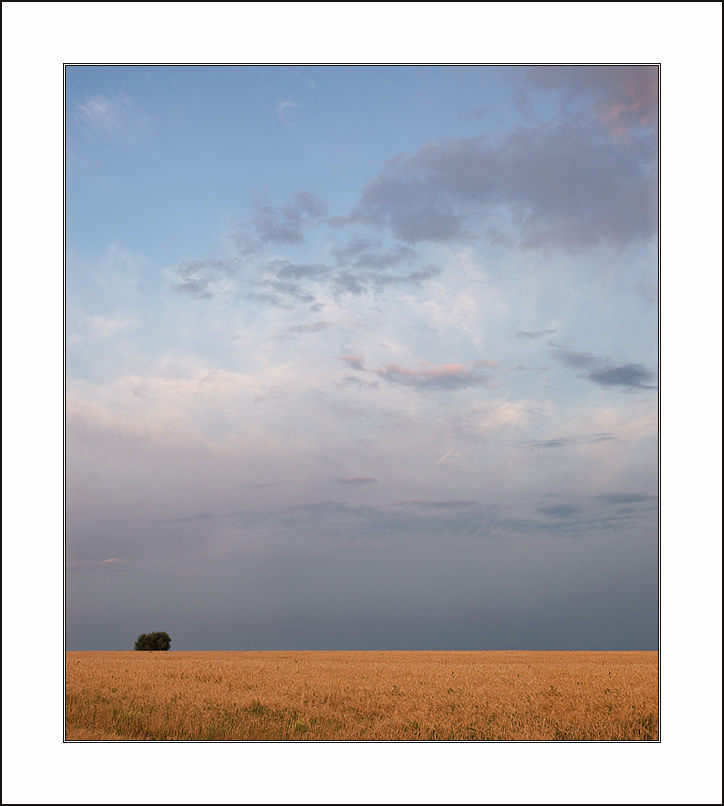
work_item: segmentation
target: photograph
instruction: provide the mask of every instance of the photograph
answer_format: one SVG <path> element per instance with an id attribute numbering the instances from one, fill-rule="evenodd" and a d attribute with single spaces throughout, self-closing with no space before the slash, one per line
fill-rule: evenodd
<path id="1" fill-rule="evenodd" d="M 64 65 L 65 253 L 65 739 L 69 741 L 659 741 L 659 541 L 659 64 L 68 64 Z"/>

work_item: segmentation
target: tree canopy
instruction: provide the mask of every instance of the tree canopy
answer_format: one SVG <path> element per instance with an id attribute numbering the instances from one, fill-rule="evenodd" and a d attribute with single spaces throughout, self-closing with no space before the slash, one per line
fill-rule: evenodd
<path id="1" fill-rule="evenodd" d="M 137 638 L 134 646 L 135 650 L 150 651 L 167 651 L 170 649 L 171 639 L 167 633 L 162 631 L 147 634 L 143 633 Z"/>

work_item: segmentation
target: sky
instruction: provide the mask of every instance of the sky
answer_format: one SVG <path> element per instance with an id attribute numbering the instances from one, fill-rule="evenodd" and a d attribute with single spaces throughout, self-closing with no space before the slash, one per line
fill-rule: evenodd
<path id="1" fill-rule="evenodd" d="M 594 66 L 66 66 L 65 71 L 65 561 L 65 626 L 67 650 L 129 650 L 140 632 L 167 631 L 174 650 L 497 649 L 627 650 L 659 647 L 659 572 L 658 65 Z"/>
<path id="2" fill-rule="evenodd" d="M 70 757 L 62 746 L 61 666 L 66 648 L 131 649 L 140 631 L 169 630 L 174 651 L 202 646 L 202 639 L 216 632 L 206 646 L 343 645 L 314 635 L 314 640 L 284 641 L 280 628 L 299 611 L 323 610 L 318 631 L 344 620 L 351 636 L 363 647 L 361 631 L 352 636 L 351 608 L 371 626 L 372 596 L 386 616 L 385 603 L 394 600 L 390 622 L 407 629 L 404 645 L 422 644 L 409 629 L 426 616 L 426 645 L 452 645 L 447 636 L 457 626 L 466 629 L 465 647 L 494 647 L 491 625 L 506 632 L 504 646 L 523 645 L 514 627 L 540 628 L 537 639 L 524 645 L 550 647 L 560 642 L 549 628 L 555 618 L 590 635 L 584 645 L 610 643 L 601 639 L 601 624 L 618 630 L 625 619 L 610 611 L 611 603 L 638 619 L 640 601 L 653 602 L 653 563 L 643 527 L 589 530 L 578 535 L 552 528 L 536 535 L 519 527 L 525 521 L 558 523 L 537 508 L 555 505 L 579 507 L 578 517 L 595 509 L 632 519 L 645 503 L 597 496 L 649 495 L 657 492 L 632 471 L 636 443 L 631 440 L 637 418 L 625 412 L 636 399 L 660 393 L 661 745 L 648 763 L 633 745 L 617 747 L 616 775 L 600 776 L 600 758 L 557 746 L 555 753 L 575 753 L 564 777 L 540 746 L 518 744 L 512 765 L 507 746 L 491 744 L 485 754 L 499 773 L 484 780 L 490 799 L 510 804 L 540 799 L 542 791 L 556 800 L 721 802 L 721 4 L 419 4 L 412 16 L 405 4 L 366 5 L 360 14 L 356 4 L 136 4 L 119 15 L 114 3 L 3 4 L 3 726 L 15 737 L 3 770 L 4 801 L 41 802 L 56 799 L 64 786 L 73 802 L 98 803 L 112 777 L 115 793 L 135 803 L 142 778 L 144 798 L 178 790 L 179 798 L 238 803 L 238 749 L 218 744 L 153 748 L 166 757 L 163 781 L 144 763 L 142 743 L 121 743 L 116 748 L 135 772 L 132 779 L 118 776 L 118 754 L 109 767 L 81 743 Z M 364 95 L 321 93 L 322 82 L 304 96 L 299 85 L 289 85 L 300 74 L 306 77 L 310 67 L 283 68 L 284 81 L 257 84 L 256 104 L 206 91 L 203 114 L 184 113 L 188 96 L 172 104 L 161 91 L 159 68 L 145 69 L 145 85 L 130 85 L 119 73 L 96 67 L 75 84 L 63 86 L 64 63 L 661 63 L 660 358 L 633 355 L 648 338 L 638 330 L 624 346 L 589 346 L 582 333 L 601 320 L 602 307 L 589 305 L 592 319 L 569 300 L 599 284 L 595 302 L 624 299 L 640 305 L 632 257 L 646 238 L 618 252 L 611 239 L 598 241 L 597 248 L 522 247 L 526 231 L 519 219 L 507 220 L 514 248 L 496 251 L 490 234 L 477 227 L 478 239 L 409 243 L 392 232 L 390 207 L 373 210 L 382 221 L 368 238 L 384 239 L 379 252 L 398 243 L 419 253 L 415 267 L 392 267 L 400 275 L 434 264 L 444 271 L 406 294 L 428 294 L 439 305 L 457 291 L 451 281 L 460 266 L 442 258 L 471 247 L 489 286 L 467 285 L 479 297 L 486 287 L 502 294 L 512 289 L 510 267 L 540 271 L 538 285 L 525 284 L 526 297 L 505 297 L 511 322 L 499 328 L 480 315 L 477 326 L 489 324 L 478 360 L 498 360 L 498 386 L 443 391 L 397 385 L 373 373 L 366 376 L 339 361 L 342 374 L 379 384 L 356 396 L 356 408 L 379 399 L 379 411 L 397 413 L 396 423 L 448 405 L 450 420 L 433 422 L 439 435 L 450 424 L 467 424 L 483 403 L 547 400 L 560 411 L 563 397 L 539 384 L 555 377 L 560 389 L 602 401 L 598 409 L 626 413 L 617 443 L 602 441 L 595 448 L 612 452 L 615 447 L 635 449 L 620 455 L 621 479 L 597 485 L 594 474 L 604 465 L 587 462 L 564 478 L 542 471 L 541 461 L 560 471 L 564 450 L 570 457 L 592 447 L 582 441 L 534 451 L 534 444 L 589 432 L 573 417 L 531 419 L 519 439 L 489 425 L 486 440 L 468 431 L 431 449 L 432 432 L 389 430 L 396 434 L 395 450 L 422 453 L 418 476 L 455 449 L 421 480 L 430 485 L 455 475 L 463 483 L 465 455 L 487 464 L 475 492 L 386 492 L 390 479 L 366 464 L 328 473 L 326 491 L 299 491 L 296 500 L 267 500 L 315 478 L 285 470 L 276 453 L 265 456 L 280 476 L 274 479 L 266 469 L 252 467 L 231 493 L 232 475 L 244 465 L 244 454 L 202 432 L 190 394 L 178 381 L 193 378 L 192 370 L 162 364 L 158 356 L 196 354 L 199 364 L 214 364 L 182 340 L 209 331 L 219 320 L 222 298 L 195 299 L 175 290 L 183 261 L 242 260 L 249 273 L 226 278 L 235 293 L 271 294 L 282 290 L 259 286 L 263 269 L 275 256 L 293 263 L 338 266 L 313 238 L 311 225 L 301 228 L 313 256 L 298 259 L 290 250 L 266 247 L 274 256 L 251 261 L 231 236 L 246 222 L 246 238 L 262 238 L 254 224 L 257 197 L 280 217 L 301 191 L 323 198 L 328 216 L 350 217 L 366 186 L 383 172 L 386 160 L 402 153 L 412 160 L 425 144 L 477 140 L 492 125 L 505 143 L 506 134 L 544 132 L 544 124 L 568 118 L 579 129 L 589 124 L 595 141 L 622 148 L 622 141 L 606 133 L 604 114 L 619 97 L 608 80 L 596 88 L 558 75 L 558 85 L 544 89 L 523 67 L 468 86 L 463 94 L 463 70 L 438 68 L 445 73 L 445 93 L 431 93 L 430 69 L 421 102 L 398 79 L 395 109 L 369 103 L 392 87 L 377 85 Z M 438 743 L 397 746 L 394 752 L 370 743 L 244 747 L 259 775 L 245 777 L 250 802 L 293 802 L 301 788 L 329 804 L 352 796 L 371 802 L 477 802 L 481 799 L 478 747 L 459 742 L 453 753 Z M 373 515 L 408 514 L 385 501 L 476 501 L 497 503 L 498 539 L 491 535 L 493 516 L 478 520 L 480 538 L 466 539 L 460 528 L 441 529 L 446 507 L 430 508 L 426 532 L 375 530 Z M 328 368 L 338 355 L 360 355 L 368 372 L 390 364 L 419 371 L 420 362 L 466 364 L 463 347 L 447 338 L 443 358 L 427 354 L 439 345 L 413 343 L 407 333 L 409 360 L 373 354 L 372 345 L 391 342 L 390 334 L 331 345 Z M 660 391 L 599 385 L 585 377 L 598 369 L 558 361 L 548 343 L 566 344 L 570 352 L 610 357 L 610 368 L 641 364 L 652 373 L 658 363 Z M 373 497 L 363 513 L 369 529 L 353 538 L 351 517 L 346 532 L 333 529 L 328 508 L 327 526 L 310 538 L 314 510 L 290 510 L 290 506 Z M 111 395 L 112 379 L 135 375 L 167 384 L 166 397 L 142 417 L 130 418 L 130 405 Z M 429 198 L 428 208 L 445 212 L 475 236 L 474 215 L 489 222 L 496 210 L 462 205 L 455 186 L 438 173 L 438 200 Z M 217 110 L 237 109 L 237 124 L 224 138 L 229 158 L 216 174 L 209 170 L 220 138 L 204 153 L 201 132 L 211 139 L 214 128 L 207 113 L 215 96 Z M 72 392 L 107 419 L 91 419 L 70 473 L 70 431 L 62 401 Z M 302 436 L 319 439 L 336 420 L 316 415 L 317 433 L 299 421 L 297 442 L 290 440 L 291 416 L 283 416 L 278 398 L 276 423 L 286 428 L 275 444 L 295 445 L 300 455 Z M 540 359 L 512 366 L 547 367 L 529 392 L 510 385 L 536 381 L 532 370 L 502 373 L 501 348 L 531 351 Z M 71 219 L 73 192 L 77 203 L 89 192 L 78 189 L 83 174 L 108 204 L 130 194 L 133 205 L 101 213 L 96 199 Z M 292 340 L 271 344 L 271 336 L 306 322 L 300 316 L 271 330 L 268 347 L 297 352 L 308 372 L 297 371 L 297 383 L 312 382 L 308 364 L 315 353 Z M 244 200 L 216 198 L 180 173 L 206 152 L 203 187 L 245 189 Z M 109 106 L 104 125 L 79 109 L 100 96 L 126 106 L 124 129 Z M 524 299 L 555 308 L 556 294 L 569 302 L 541 325 L 522 309 Z M 262 316 L 273 314 L 258 298 L 244 330 L 250 340 L 263 341 Z M 498 175 L 499 213 L 515 211 L 512 173 Z M 104 350 L 91 373 L 87 360 L 82 380 L 79 348 L 84 334 Z M 705 692 L 711 708 L 691 710 L 691 650 L 697 655 L 697 691 Z M 261 402 L 236 415 L 246 428 L 270 439 L 259 420 Z M 265 619 L 266 643 L 245 633 L 231 618 Z M 150 177 L 168 152 L 174 167 L 130 193 L 129 179 Z M 155 199 L 150 217 L 130 216 L 153 187 L 170 191 Z M 275 154 L 284 156 L 289 189 L 272 184 Z M 319 231 L 326 241 L 345 247 L 353 233 L 329 227 Z M 161 520 L 197 517 L 206 527 L 191 528 L 186 535 Z M 242 124 L 266 126 L 253 157 Z M 595 328 L 600 337 L 612 341 L 634 316 L 617 318 L 614 328 Z M 366 293 L 398 300 L 405 289 L 390 282 Z M 178 217 L 199 198 L 208 205 L 190 226 Z M 102 337 L 102 322 L 120 315 L 134 323 Z M 346 128 L 325 153 L 317 147 L 331 127 Z M 389 143 L 375 156 L 371 145 L 412 132 L 413 143 Z M 529 224 L 551 225 L 528 197 Z M 71 151 L 88 166 L 64 177 Z M 330 331 L 294 332 L 319 346 Z M 166 210 L 176 215 L 172 236 L 159 227 Z M 174 138 L 186 137 L 188 147 L 181 156 L 168 151 Z M 610 279 L 627 280 L 630 293 L 614 295 Z M 62 162 L 64 94 L 68 116 L 65 166 Z M 336 484 L 334 478 L 378 478 L 364 485 Z M 337 193 L 348 173 L 358 167 L 344 200 Z M 217 603 L 207 617 L 195 606 L 204 597 Z M 510 459 L 511 472 L 503 479 L 495 456 Z M 77 336 L 72 354 L 60 348 L 63 335 Z M 617 260 L 617 272 L 600 271 L 605 255 Z M 567 222 L 581 242 L 583 220 L 573 217 Z M 339 322 L 329 310 L 308 322 Z M 232 338 L 238 363 L 252 360 Z M 188 775 L 205 752 L 204 775 Z M 406 395 L 392 410 L 381 396 Z M 109 225 L 134 221 L 129 230 L 108 232 Z M 588 411 L 583 400 L 568 399 L 579 415 Z M 536 103 L 525 117 L 515 99 Z M 286 125 L 277 118 L 277 108 L 287 100 Z M 174 499 L 169 482 L 187 479 Z M 89 390 L 108 393 L 100 403 L 92 403 Z M 230 166 L 246 166 L 246 175 L 231 177 Z M 296 280 L 317 299 L 322 289 Z M 365 137 L 358 137 L 353 120 L 366 124 Z M 39 758 L 50 775 L 33 775 Z M 558 328 L 536 339 L 516 336 Z M 288 529 L 267 528 L 275 515 Z M 278 484 L 276 488 L 242 488 L 242 484 Z M 409 593 L 414 572 L 424 585 Z M 386 421 L 369 418 L 367 428 L 378 429 Z M 228 513 L 247 512 L 245 526 Z M 470 340 L 459 317 L 447 327 L 457 327 Z M 652 460 L 643 459 L 648 478 L 653 478 Z M 237 408 L 245 401 L 237 393 L 229 398 Z M 27 644 L 28 629 L 43 640 Z M 158 236 L 160 256 L 153 251 L 151 237 Z M 175 344 L 173 351 L 161 343 L 162 334 Z M 306 464 L 319 470 L 320 453 Z M 278 361 L 288 375 L 294 361 Z M 252 304 L 248 296 L 226 305 Z M 324 572 L 336 562 L 336 579 Z M 403 327 L 400 315 L 386 325 Z M 306 164 L 318 173 L 299 175 Z M 190 615 L 204 623 L 192 630 Z M 597 424 L 592 433 L 615 430 Z M 483 69 L 470 69 L 465 74 L 483 76 Z M 414 126 L 399 123 L 416 114 Z"/>

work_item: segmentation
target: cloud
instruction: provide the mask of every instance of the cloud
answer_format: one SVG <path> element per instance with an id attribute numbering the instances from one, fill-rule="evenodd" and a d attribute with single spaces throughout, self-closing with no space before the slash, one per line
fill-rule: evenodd
<path id="1" fill-rule="evenodd" d="M 478 501 L 472 500 L 437 500 L 415 499 L 404 499 L 404 500 L 393 502 L 388 508 L 393 509 L 398 508 L 402 509 L 419 510 L 431 509 L 436 510 L 450 510 L 469 509 L 473 508 L 479 510 L 490 511 L 490 507 L 482 507 Z"/>
<path id="2" fill-rule="evenodd" d="M 75 120 L 85 132 L 93 136 L 106 137 L 120 142 L 137 143 L 146 137 L 151 132 L 151 123 L 149 118 L 138 110 L 133 99 L 125 95 L 109 96 L 100 94 L 89 98 L 75 106 Z"/>
<path id="3" fill-rule="evenodd" d="M 358 239 L 342 247 L 332 250 L 332 254 L 337 261 L 338 265 L 360 269 L 383 270 L 404 263 L 409 264 L 417 257 L 418 253 L 408 246 L 398 244 L 393 248 L 386 251 L 379 250 L 380 242 L 367 239 Z"/>
<path id="4" fill-rule="evenodd" d="M 252 293 L 249 297 L 281 307 L 288 307 L 290 302 L 315 303 L 319 291 L 328 291 L 337 298 L 347 294 L 358 296 L 371 292 L 378 293 L 389 286 L 402 285 L 416 287 L 442 273 L 435 263 L 412 268 L 418 253 L 409 246 L 399 243 L 384 247 L 382 239 L 358 238 L 344 245 L 331 248 L 332 263 L 299 263 L 286 258 L 276 257 L 264 266 L 256 287 L 276 294 Z M 245 221 L 235 221 L 231 228 L 230 236 L 235 243 L 241 257 L 260 255 L 271 248 L 300 247 L 305 243 L 307 228 L 332 223 L 325 204 L 317 195 L 305 191 L 296 194 L 292 203 L 276 207 L 258 200 L 254 205 L 252 217 Z M 185 278 L 176 290 L 186 292 L 198 298 L 209 298 L 214 294 L 209 277 L 193 275 Z"/>
<path id="5" fill-rule="evenodd" d="M 287 307 L 290 299 L 294 301 L 306 303 L 315 303 L 315 296 L 297 283 L 287 282 L 271 278 L 273 279 L 265 279 L 258 282 L 259 287 L 277 292 L 277 296 L 273 296 L 261 294 L 253 294 L 249 296 L 263 302 L 265 301 L 279 307 Z"/>
<path id="6" fill-rule="evenodd" d="M 494 379 L 490 373 L 483 371 L 481 367 L 496 366 L 495 362 L 485 360 L 470 362 L 466 365 L 458 364 L 431 365 L 424 361 L 415 369 L 408 369 L 393 362 L 376 369 L 365 369 L 363 356 L 346 355 L 338 357 L 353 369 L 374 374 L 390 383 L 422 390 L 457 390 L 481 385 L 488 386 L 492 384 Z"/>
<path id="7" fill-rule="evenodd" d="M 590 443 L 610 441 L 615 439 L 615 435 L 610 432 L 600 432 L 589 435 L 585 440 Z"/>
<path id="8" fill-rule="evenodd" d="M 337 297 L 345 294 L 362 295 L 373 290 L 378 291 L 390 285 L 403 285 L 418 286 L 422 283 L 440 274 L 440 268 L 433 264 L 402 274 L 361 268 L 355 271 L 347 269 L 339 270 L 321 263 L 309 264 L 300 264 L 284 259 L 276 259 L 266 264 L 263 279 L 258 282 L 259 287 L 270 288 L 280 293 L 305 302 L 313 301 L 319 288 L 328 289 Z"/>
<path id="9" fill-rule="evenodd" d="M 657 389 L 656 384 L 650 384 L 645 382 L 655 379 L 655 375 L 644 368 L 642 364 L 625 364 L 625 365 L 604 369 L 589 373 L 586 377 L 600 386 L 611 387 L 615 386 L 626 388 Z"/>
<path id="10" fill-rule="evenodd" d="M 379 175 L 366 185 L 347 222 L 389 228 L 394 236 L 408 245 L 431 240 L 441 242 L 484 237 L 495 238 L 512 236 L 518 246 L 528 248 L 558 248 L 574 251 L 604 243 L 622 247 L 657 233 L 656 143 L 638 139 L 622 145 L 602 136 L 599 128 L 571 118 L 533 128 L 517 130 L 498 142 L 482 137 L 429 143 L 412 156 L 401 154 L 387 161 Z M 501 218 L 503 231 L 495 222 Z"/>
<path id="11" fill-rule="evenodd" d="M 277 259 L 267 264 L 267 271 L 272 274 L 281 279 L 292 279 L 297 280 L 301 279 L 316 278 L 329 274 L 330 268 L 323 264 L 295 264 L 290 261 L 281 259 Z"/>
<path id="12" fill-rule="evenodd" d="M 590 100 L 599 119 L 615 134 L 622 137 L 630 134 L 634 128 L 655 126 L 658 118 L 658 90 L 659 68 L 655 65 L 566 66 L 546 65 L 533 67 L 528 71 L 528 81 L 536 89 L 547 91 L 560 91 L 563 102 L 571 102 L 582 98 Z"/>
<path id="13" fill-rule="evenodd" d="M 472 386 L 489 384 L 491 379 L 490 375 L 476 369 L 472 369 L 460 364 L 450 364 L 414 369 L 405 368 L 395 363 L 390 363 L 383 368 L 372 370 L 378 376 L 390 382 L 412 387 L 418 389 L 434 389 L 449 390 L 464 389 Z"/>
<path id="14" fill-rule="evenodd" d="M 210 287 L 210 281 L 206 278 L 188 278 L 179 283 L 173 289 L 182 293 L 186 293 L 197 299 L 209 299 L 213 297 L 213 293 Z"/>
<path id="15" fill-rule="evenodd" d="M 377 479 L 369 477 L 359 476 L 354 477 L 342 477 L 335 480 L 336 483 L 346 485 L 350 484 L 353 485 L 364 485 L 378 482 Z"/>
<path id="16" fill-rule="evenodd" d="M 219 261 L 192 260 L 183 262 L 175 270 L 180 282 L 173 286 L 174 291 L 189 295 L 196 299 L 209 299 L 215 296 L 223 287 L 223 279 L 234 273 L 234 269 L 229 264 Z"/>
<path id="17" fill-rule="evenodd" d="M 387 286 L 407 284 L 417 286 L 441 273 L 441 268 L 432 264 L 404 275 L 399 275 L 381 272 L 354 272 L 346 270 L 336 274 L 333 279 L 333 289 L 336 294 L 348 293 L 359 295 L 366 293 L 372 289 L 379 291 Z"/>
<path id="18" fill-rule="evenodd" d="M 531 331 L 526 331 L 520 330 L 516 331 L 516 338 L 538 339 L 544 336 L 554 334 L 556 331 L 556 329 L 549 329 L 551 330 Z"/>
<path id="19" fill-rule="evenodd" d="M 570 367 L 578 369 L 588 367 L 602 360 L 589 353 L 578 352 L 564 347 L 557 347 L 554 351 L 554 357 L 562 363 Z"/>
<path id="20" fill-rule="evenodd" d="M 295 194 L 293 203 L 285 204 L 278 208 L 258 200 L 255 203 L 251 220 L 244 222 L 236 222 L 232 228 L 231 236 L 244 256 L 262 251 L 269 246 L 295 246 L 305 242 L 304 228 L 321 223 L 327 214 L 327 209 L 324 201 L 312 193 L 306 191 Z"/>
<path id="21" fill-rule="evenodd" d="M 87 319 L 88 323 L 97 336 L 101 338 L 106 338 L 126 329 L 138 326 L 139 320 L 134 317 L 128 317 L 118 316 L 112 317 L 94 316 Z"/>
<path id="22" fill-rule="evenodd" d="M 580 511 L 577 507 L 566 505 L 550 505 L 552 506 L 539 507 L 538 511 L 542 514 L 550 518 L 557 519 L 562 519 L 571 517 L 579 513 Z"/>
<path id="23" fill-rule="evenodd" d="M 340 360 L 344 361 L 346 363 L 353 369 L 361 371 L 364 371 L 364 360 L 362 356 L 352 355 L 345 355 L 343 356 L 339 356 Z"/>
<path id="24" fill-rule="evenodd" d="M 466 122 L 470 122 L 479 120 L 491 114 L 491 109 L 484 106 L 479 106 L 468 112 L 458 114 L 459 119 Z"/>
<path id="25" fill-rule="evenodd" d="M 325 331 L 334 326 L 332 323 L 325 321 L 319 321 L 314 323 L 299 325 L 289 328 L 288 333 L 293 334 L 317 333 L 320 332 Z"/>
<path id="26" fill-rule="evenodd" d="M 581 353 L 562 346 L 551 345 L 555 347 L 553 355 L 561 363 L 575 369 L 592 369 L 587 374 L 580 376 L 604 387 L 638 388 L 643 389 L 653 389 L 657 388 L 656 384 L 647 383 L 655 378 L 654 374 L 638 363 L 630 363 L 611 367 L 609 359 L 595 356 L 589 353 Z"/>
<path id="27" fill-rule="evenodd" d="M 575 443 L 574 439 L 562 437 L 546 440 L 542 440 L 530 441 L 529 444 L 537 448 L 561 448 Z"/>
<path id="28" fill-rule="evenodd" d="M 623 505 L 639 503 L 644 503 L 652 501 L 658 501 L 658 495 L 651 495 L 632 493 L 614 493 L 612 494 L 602 494 L 597 496 L 598 499 L 612 505 Z"/>

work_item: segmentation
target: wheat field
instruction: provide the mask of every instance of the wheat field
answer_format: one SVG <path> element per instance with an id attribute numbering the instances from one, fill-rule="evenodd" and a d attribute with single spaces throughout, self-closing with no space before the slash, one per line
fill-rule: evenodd
<path id="1" fill-rule="evenodd" d="M 128 652 L 66 652 L 66 740 L 247 740 L 260 741 L 317 740 L 658 740 L 658 652 L 407 651 L 329 652 Z"/>

